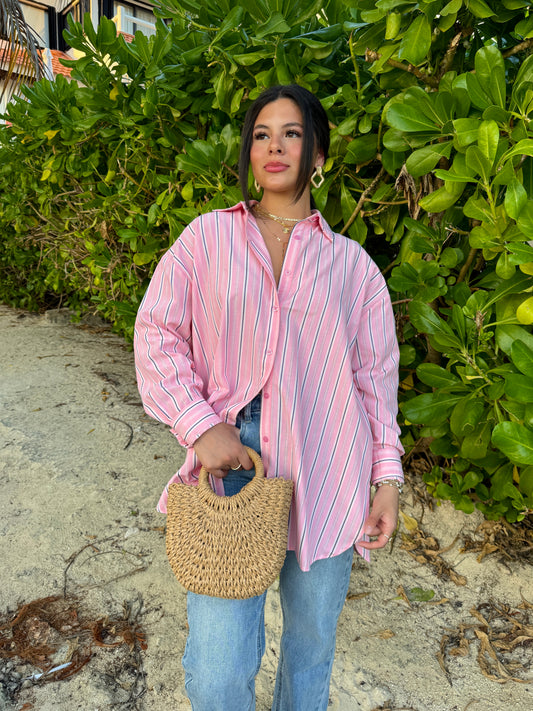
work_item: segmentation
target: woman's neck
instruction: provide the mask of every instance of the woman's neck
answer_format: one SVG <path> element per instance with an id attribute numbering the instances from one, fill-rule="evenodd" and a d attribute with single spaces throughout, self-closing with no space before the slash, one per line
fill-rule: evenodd
<path id="1" fill-rule="evenodd" d="M 298 201 L 294 202 L 292 197 L 271 193 L 264 193 L 259 203 L 262 209 L 267 212 L 280 217 L 299 219 L 304 219 L 311 214 L 311 209 L 310 196 L 307 190 Z"/>

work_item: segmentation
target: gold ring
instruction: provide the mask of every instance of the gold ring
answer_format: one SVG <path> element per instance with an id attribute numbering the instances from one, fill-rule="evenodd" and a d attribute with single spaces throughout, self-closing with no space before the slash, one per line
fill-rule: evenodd
<path id="1" fill-rule="evenodd" d="M 236 467 L 231 467 L 231 470 L 236 471 L 240 470 L 243 467 L 240 464 Z"/>

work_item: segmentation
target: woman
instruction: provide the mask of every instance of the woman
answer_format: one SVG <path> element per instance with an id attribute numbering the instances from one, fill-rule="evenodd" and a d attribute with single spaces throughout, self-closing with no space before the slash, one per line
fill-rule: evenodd
<path id="1" fill-rule="evenodd" d="M 277 711 L 327 709 L 337 621 L 348 589 L 354 548 L 368 560 L 368 549 L 384 547 L 395 529 L 402 475 L 397 423 L 397 346 L 391 304 L 382 275 L 361 246 L 332 231 L 318 211 L 311 209 L 310 181 L 319 181 L 329 146 L 328 119 L 319 101 L 308 91 L 293 84 L 267 89 L 248 110 L 242 136 L 240 176 L 245 202 L 200 216 L 189 225 L 158 266 L 137 317 L 135 347 L 140 390 L 147 413 L 166 423 L 187 451 L 185 464 L 171 481 L 195 484 L 201 463 L 213 476 L 219 494 L 233 495 L 254 475 L 245 444 L 260 452 L 268 475 L 293 479 L 294 497 L 289 523 L 287 556 L 279 578 L 283 628 L 273 707 Z M 189 636 L 183 661 L 186 674 L 186 689 L 194 711 L 242 711 L 255 708 L 254 682 L 264 649 L 264 595 L 242 600 L 226 600 L 188 593 Z M 254 204 L 248 193 L 249 167 L 262 197 Z M 166 513 L 166 489 L 157 508 Z M 370 509 L 371 483 L 378 487 Z"/>

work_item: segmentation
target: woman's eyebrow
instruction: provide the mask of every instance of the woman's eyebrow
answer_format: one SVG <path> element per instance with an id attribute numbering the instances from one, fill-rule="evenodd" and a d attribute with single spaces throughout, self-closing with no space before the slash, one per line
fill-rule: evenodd
<path id="1" fill-rule="evenodd" d="M 297 126 L 301 128 L 303 128 L 303 124 L 302 124 L 298 122 L 290 122 L 283 125 L 282 128 L 286 128 L 292 126 Z M 256 124 L 253 129 L 269 129 L 270 127 L 266 125 L 262 124 Z"/>

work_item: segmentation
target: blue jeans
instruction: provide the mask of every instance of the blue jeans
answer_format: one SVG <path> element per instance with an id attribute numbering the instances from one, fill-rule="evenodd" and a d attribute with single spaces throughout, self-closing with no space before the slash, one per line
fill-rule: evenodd
<path id="1" fill-rule="evenodd" d="M 309 572 L 302 572 L 293 551 L 288 551 L 280 576 L 280 597 L 283 616 L 283 627 L 272 711 L 325 711 L 328 705 L 330 680 L 334 657 L 337 622 L 347 594 L 353 555 L 353 547 L 340 555 L 315 562 Z M 255 678 L 259 670 L 265 646 L 264 613 L 266 594 L 242 600 L 216 598 L 188 592 L 187 603 L 189 634 L 183 659 L 186 692 L 194 711 L 253 711 L 255 707 Z M 260 446 L 259 429 L 261 400 L 259 396 L 240 413 L 237 423 L 241 431 L 241 441 L 259 452 Z M 236 494 L 255 473 L 251 471 L 230 472 L 224 480 L 225 495 Z"/>

